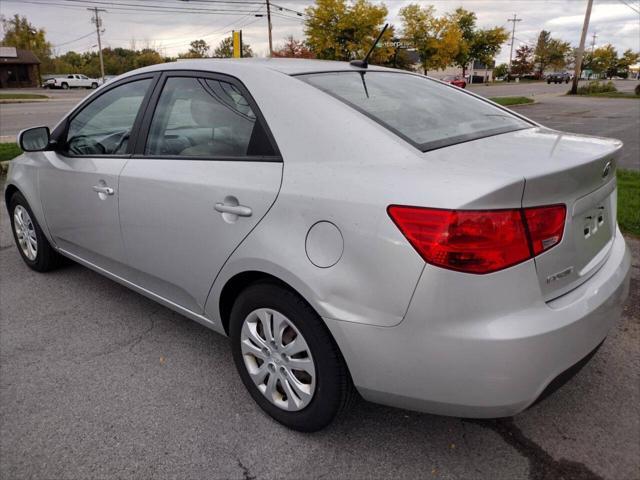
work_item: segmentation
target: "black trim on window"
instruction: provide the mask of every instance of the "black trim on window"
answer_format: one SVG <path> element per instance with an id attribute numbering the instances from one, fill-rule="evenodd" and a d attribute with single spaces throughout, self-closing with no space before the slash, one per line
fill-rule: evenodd
<path id="1" fill-rule="evenodd" d="M 60 123 L 52 133 L 53 144 L 57 153 L 66 157 L 75 158 L 129 158 L 133 152 L 133 146 L 137 141 L 139 130 L 143 116 L 152 93 L 160 77 L 160 72 L 155 72 L 144 74 L 136 75 L 119 80 L 108 84 L 85 99 Z M 85 108 L 94 101 L 113 89 L 126 84 L 147 79 L 151 79 L 151 83 L 141 103 L 137 114 L 131 129 L 126 153 L 122 154 L 99 154 L 81 155 L 71 154 L 63 149 L 66 145 L 69 126 L 72 120 Z"/>
<path id="2" fill-rule="evenodd" d="M 187 70 L 168 70 L 163 72 L 155 84 L 143 117 L 133 150 L 132 159 L 167 160 L 210 161 L 273 162 L 282 162 L 282 157 L 274 137 L 263 115 L 254 99 L 246 87 L 238 78 L 228 75 L 209 71 Z M 152 155 L 144 154 L 152 122 L 161 95 L 168 78 L 181 77 L 216 80 L 226 82 L 235 86 L 247 100 L 256 117 L 256 122 L 258 122 L 266 135 L 275 153 L 273 156 L 256 155 L 230 156 L 213 156 L 209 157 L 201 156 L 164 155 Z"/>

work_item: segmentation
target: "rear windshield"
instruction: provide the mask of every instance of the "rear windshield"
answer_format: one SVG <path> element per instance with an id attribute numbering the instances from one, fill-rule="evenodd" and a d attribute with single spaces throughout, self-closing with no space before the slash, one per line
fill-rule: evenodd
<path id="1" fill-rule="evenodd" d="M 305 74 L 296 77 L 331 95 L 363 113 L 423 151 L 427 151 L 446 146 L 521 129 L 533 127 L 532 125 L 504 111 L 454 88 L 421 76 L 403 73 L 373 71 L 365 72 L 340 72 Z"/>

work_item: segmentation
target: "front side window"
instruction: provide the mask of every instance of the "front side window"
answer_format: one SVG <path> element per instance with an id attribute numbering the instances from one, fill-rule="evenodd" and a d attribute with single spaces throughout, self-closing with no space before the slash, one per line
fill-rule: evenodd
<path id="1" fill-rule="evenodd" d="M 144 154 L 151 156 L 211 157 L 273 156 L 274 150 L 264 129 L 243 93 L 233 84 L 225 81 L 187 77 L 170 77 L 166 81 L 153 117 Z"/>
<path id="2" fill-rule="evenodd" d="M 529 123 L 503 110 L 477 99 L 466 93 L 421 76 L 403 73 L 374 71 L 366 72 L 348 72 L 308 74 L 296 77 L 331 95 L 363 113 L 423 151 L 521 129 L 533 127 Z"/>
<path id="3" fill-rule="evenodd" d="M 68 128 L 66 148 L 69 153 L 77 155 L 118 155 L 126 153 L 129 139 L 135 120 L 146 93 L 152 81 L 150 78 L 127 83 L 109 90 L 93 101 L 76 115 L 71 121 Z"/>

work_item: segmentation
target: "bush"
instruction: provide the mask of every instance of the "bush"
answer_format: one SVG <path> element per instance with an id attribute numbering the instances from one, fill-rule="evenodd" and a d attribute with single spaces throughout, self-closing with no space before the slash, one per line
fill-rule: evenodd
<path id="1" fill-rule="evenodd" d="M 640 96 L 640 84 L 638 84 L 635 88 L 635 95 L 636 95 Z"/>
<path id="2" fill-rule="evenodd" d="M 612 81 L 606 82 L 601 82 L 597 80 L 589 82 L 587 85 L 580 86 L 576 92 L 580 95 L 585 95 L 602 93 L 613 92 L 618 91 Z"/>

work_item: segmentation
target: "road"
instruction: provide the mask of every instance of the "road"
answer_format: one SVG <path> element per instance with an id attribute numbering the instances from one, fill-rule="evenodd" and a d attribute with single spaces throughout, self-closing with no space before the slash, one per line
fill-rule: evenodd
<path id="1" fill-rule="evenodd" d="M 20 130 L 34 126 L 46 125 L 52 128 L 59 122 L 61 118 L 83 99 L 91 90 L 78 89 L 66 90 L 21 89 L 17 90 L 3 90 L 3 93 L 32 93 L 50 96 L 49 100 L 44 101 L 21 103 L 0 103 L 0 141 L 15 141 L 14 137 Z"/>
<path id="2" fill-rule="evenodd" d="M 235 371 L 227 339 L 85 268 L 73 264 L 49 274 L 36 274 L 23 264 L 11 237 L 5 205 L 0 201 L 0 478 L 77 479 L 99 478 L 274 479 L 328 478 L 343 479 L 432 478 L 436 479 L 637 480 L 640 464 L 640 240 L 629 240 L 634 252 L 632 295 L 626 304 L 624 317 L 589 364 L 565 386 L 544 401 L 512 419 L 477 421 L 434 416 L 363 403 L 328 429 L 312 435 L 289 431 L 262 413 L 249 397 Z"/>
<path id="3" fill-rule="evenodd" d="M 485 97 L 516 96 L 525 96 L 534 98 L 541 95 L 564 95 L 571 88 L 571 84 L 548 84 L 545 82 L 536 82 L 508 83 L 499 82 L 487 85 L 483 84 L 473 84 L 468 86 L 469 89 Z M 613 83 L 619 91 L 628 92 L 632 92 L 639 81 L 634 80 L 614 80 Z M 583 85 L 588 82 L 582 81 L 578 84 Z"/>

